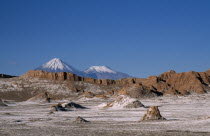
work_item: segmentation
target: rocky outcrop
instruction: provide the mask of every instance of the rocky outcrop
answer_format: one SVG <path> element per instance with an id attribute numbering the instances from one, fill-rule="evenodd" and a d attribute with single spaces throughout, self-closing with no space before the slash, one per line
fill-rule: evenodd
<path id="1" fill-rule="evenodd" d="M 89 98 L 93 98 L 95 95 L 91 92 L 85 92 L 84 91 L 83 96 Z"/>
<path id="2" fill-rule="evenodd" d="M 138 85 L 133 85 L 135 86 L 127 87 L 125 90 L 127 91 L 127 95 L 128 95 L 133 98 L 148 98 L 162 95 L 162 93 L 157 91 L 156 92 L 156 88 L 151 88 L 150 86 Z"/>
<path id="3" fill-rule="evenodd" d="M 48 93 L 46 92 L 42 93 L 40 93 L 33 97 L 27 100 L 27 101 L 40 102 L 46 102 L 50 103 L 51 101 L 51 99 Z"/>
<path id="4" fill-rule="evenodd" d="M 158 76 L 151 76 L 147 78 L 126 78 L 118 80 L 114 80 L 102 79 L 104 80 L 82 77 L 80 77 L 74 74 L 66 72 L 54 73 L 47 72 L 43 71 L 30 71 L 23 75 L 24 76 L 51 80 L 63 81 L 67 81 L 70 83 L 72 83 L 76 81 L 80 81 L 104 86 L 118 86 L 119 90 L 111 90 L 107 92 L 107 94 L 112 95 L 119 94 L 121 93 L 126 94 L 134 98 L 149 97 L 159 96 L 166 95 L 187 95 L 192 93 L 196 93 L 200 94 L 205 93 L 210 90 L 210 70 L 209 70 L 205 72 L 195 72 L 193 71 L 180 73 L 176 73 L 176 72 L 172 70 L 168 72 L 165 72 L 162 74 Z M 79 92 L 81 89 L 70 86 L 72 87 L 70 89 L 76 91 L 74 92 Z"/>
<path id="5" fill-rule="evenodd" d="M 65 108 L 66 107 L 61 104 L 63 103 L 57 103 L 59 104 L 55 104 L 51 106 L 52 110 L 50 111 L 69 111 Z"/>
<path id="6" fill-rule="evenodd" d="M 79 116 L 75 119 L 74 123 L 90 123 L 90 121 L 88 121 L 83 118 Z"/>
<path id="7" fill-rule="evenodd" d="M 184 95 L 192 93 L 196 93 L 200 94 L 204 93 L 209 90 L 210 80 L 210 76 L 208 72 L 194 72 L 194 71 L 179 73 L 175 73 L 174 71 L 170 71 L 162 74 L 158 77 L 161 80 L 165 82 L 170 86 L 166 92 L 164 93 L 167 94 L 180 94 Z"/>
<path id="8" fill-rule="evenodd" d="M 172 70 L 168 72 L 165 72 L 159 76 L 150 76 L 150 77 L 146 79 L 142 79 L 138 80 L 134 79 L 135 87 L 128 87 L 127 89 L 127 93 L 132 97 L 140 97 L 148 95 L 150 96 L 152 93 L 158 96 L 165 95 L 186 95 L 194 93 L 200 94 L 205 93 L 210 90 L 210 70 L 209 70 L 205 72 L 195 72 L 193 71 L 180 73 L 176 73 L 176 72 Z M 137 84 L 139 85 L 137 87 L 136 83 Z"/>
<path id="9" fill-rule="evenodd" d="M 64 81 L 64 80 L 71 81 L 82 81 L 95 84 L 108 85 L 114 84 L 116 83 L 115 80 L 104 79 L 102 80 L 90 78 L 82 77 L 76 75 L 68 72 L 63 72 L 55 73 L 43 71 L 37 70 L 36 71 L 32 70 L 33 71 L 30 71 L 23 75 L 24 76 L 34 77 L 37 78 L 53 80 Z"/>
<path id="10" fill-rule="evenodd" d="M 148 109 L 146 114 L 145 114 L 141 120 L 141 121 L 152 120 L 167 120 L 163 117 L 161 116 L 163 115 L 161 115 L 159 110 L 157 106 L 150 106 L 152 107 L 148 107 L 150 108 Z"/>
<path id="11" fill-rule="evenodd" d="M 70 103 L 59 103 L 51 106 L 52 109 L 53 107 L 52 111 L 70 111 L 74 109 L 86 109 L 86 107 L 84 107 L 79 104 L 72 102 L 68 102 Z"/>
<path id="12" fill-rule="evenodd" d="M 123 107 L 128 108 L 133 108 L 146 107 L 138 100 L 136 100 L 130 103 Z"/>
<path id="13" fill-rule="evenodd" d="M 64 103 L 62 104 L 65 108 L 70 109 L 68 108 L 73 109 L 71 108 L 78 109 L 86 109 L 86 107 L 84 107 L 79 104 L 72 102 L 68 102 L 70 103 Z"/>

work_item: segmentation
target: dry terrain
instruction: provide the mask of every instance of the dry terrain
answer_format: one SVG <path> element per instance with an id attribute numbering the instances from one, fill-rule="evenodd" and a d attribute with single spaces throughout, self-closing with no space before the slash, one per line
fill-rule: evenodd
<path id="1" fill-rule="evenodd" d="M 51 105 L 60 102 L 58 101 L 54 101 L 51 103 L 23 102 L 7 101 L 7 107 L 0 107 L 0 136 L 52 136 L 62 135 L 71 136 L 83 136 L 81 135 L 92 136 L 104 135 L 113 136 L 120 135 L 124 136 L 131 135 L 144 135 L 148 136 L 152 135 L 161 136 L 183 136 L 187 135 L 194 136 L 210 136 L 210 94 L 207 94 L 183 96 L 170 96 L 158 97 L 147 99 L 139 99 L 146 107 L 128 109 L 119 107 L 114 107 L 106 109 L 103 109 L 97 106 L 107 102 L 114 98 L 105 99 L 93 98 L 86 98 L 82 97 L 78 99 L 71 99 L 59 100 L 63 102 L 73 101 L 88 108 L 86 109 L 74 109 L 71 111 L 56 111 L 50 115 Z M 168 120 L 156 121 L 151 121 L 139 122 L 139 121 L 147 111 L 147 107 L 153 105 L 159 106 L 160 113 Z M 76 116 L 80 116 L 91 122 L 83 124 L 74 123 Z"/>

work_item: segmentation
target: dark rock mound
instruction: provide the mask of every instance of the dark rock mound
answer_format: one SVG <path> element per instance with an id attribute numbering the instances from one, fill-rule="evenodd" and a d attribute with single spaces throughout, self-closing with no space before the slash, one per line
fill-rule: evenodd
<path id="1" fill-rule="evenodd" d="M 83 118 L 79 116 L 75 119 L 74 123 L 90 123 L 90 121 L 88 121 Z"/>
<path id="2" fill-rule="evenodd" d="M 158 96 L 158 95 L 148 88 L 144 86 L 140 86 L 142 85 L 138 86 L 133 86 L 127 89 L 127 93 L 130 97 L 135 98 L 148 98 Z"/>
<path id="3" fill-rule="evenodd" d="M 134 101 L 125 106 L 125 108 L 134 108 L 145 107 L 139 100 L 135 100 L 137 101 Z"/>
<path id="4" fill-rule="evenodd" d="M 7 106 L 9 105 L 5 104 L 0 98 L 0 106 Z"/>
<path id="5" fill-rule="evenodd" d="M 163 115 L 161 115 L 159 110 L 157 106 L 150 106 L 152 107 L 148 107 L 150 108 L 148 109 L 146 114 L 145 114 L 141 120 L 143 121 L 150 120 L 167 120 L 163 117 L 161 116 Z"/>
<path id="6" fill-rule="evenodd" d="M 59 103 L 55 105 L 52 106 L 52 109 L 53 107 L 55 111 L 71 111 L 73 109 L 86 109 L 86 107 L 84 107 L 79 104 L 77 104 L 73 102 L 68 102 L 70 103 Z"/>
<path id="7" fill-rule="evenodd" d="M 18 123 L 23 121 L 21 120 L 16 120 L 13 122 L 17 122 Z"/>
<path id="8" fill-rule="evenodd" d="M 68 102 L 70 103 L 65 104 L 65 108 L 73 108 L 86 109 L 86 107 L 84 107 L 79 104 L 72 102 Z"/>
<path id="9" fill-rule="evenodd" d="M 2 114 L 5 116 L 15 116 L 17 114 L 13 113 L 7 112 Z"/>
<path id="10" fill-rule="evenodd" d="M 54 109 L 52 110 L 59 111 L 69 111 L 61 104 L 63 103 L 59 103 L 54 105 L 53 105 L 50 107 Z"/>
<path id="11" fill-rule="evenodd" d="M 17 76 L 13 76 L 4 74 L 0 74 L 0 78 L 12 78 Z"/>

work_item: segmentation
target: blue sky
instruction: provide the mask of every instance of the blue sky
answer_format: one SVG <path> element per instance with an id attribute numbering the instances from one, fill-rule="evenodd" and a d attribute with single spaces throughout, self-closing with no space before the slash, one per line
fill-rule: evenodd
<path id="1" fill-rule="evenodd" d="M 0 45 L 1 49 L 0 58 L 0 73 L 19 75 L 37 67 L 43 63 L 55 57 L 60 58 L 71 65 L 81 70 L 83 70 L 93 65 L 105 65 L 119 71 L 124 72 L 137 77 L 147 77 L 150 75 L 158 75 L 164 72 L 172 69 L 178 72 L 193 71 L 205 71 L 210 68 L 210 0 L 113 0 L 19 0 L 0 0 Z"/>

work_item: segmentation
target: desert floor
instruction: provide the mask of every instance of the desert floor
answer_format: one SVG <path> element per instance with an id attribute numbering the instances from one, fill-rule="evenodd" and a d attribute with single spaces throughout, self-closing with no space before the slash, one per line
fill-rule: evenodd
<path id="1" fill-rule="evenodd" d="M 153 136 L 151 135 L 160 136 L 183 136 L 187 135 L 192 136 L 210 136 L 210 94 L 205 94 L 201 95 L 191 95 L 186 97 L 168 96 L 145 99 L 138 99 L 146 106 L 150 106 L 154 105 L 159 106 L 160 113 L 168 120 L 162 121 L 152 121 L 138 122 L 146 112 L 148 108 L 125 109 L 117 107 L 106 109 L 102 109 L 97 106 L 111 100 L 106 100 L 91 98 L 83 98 L 73 101 L 87 107 L 89 109 L 83 109 L 68 111 L 58 111 L 53 114 L 49 114 L 50 107 L 53 103 L 57 103 L 57 101 L 50 103 L 20 102 L 9 102 L 8 107 L 0 107 L 0 136 L 55 136 L 59 135 L 66 136 L 99 136 L 103 135 L 114 136 L 118 135 L 123 136 L 136 135 Z M 76 116 L 80 116 L 91 122 L 89 123 L 84 123 L 82 124 L 74 123 Z M 69 102 L 70 100 L 64 100 Z"/>

